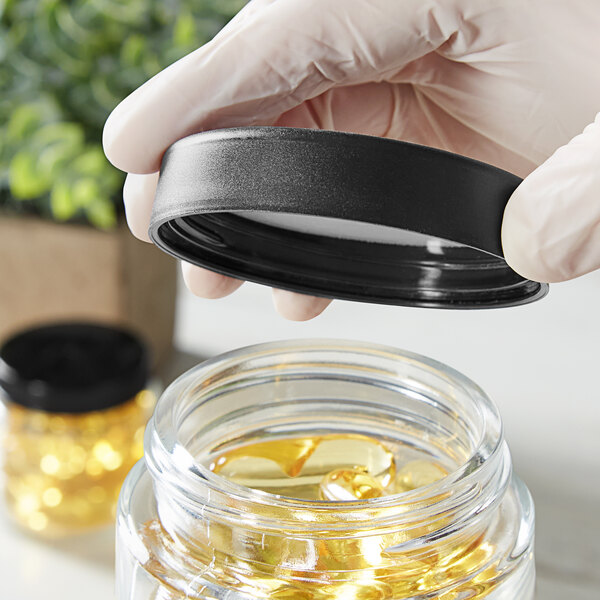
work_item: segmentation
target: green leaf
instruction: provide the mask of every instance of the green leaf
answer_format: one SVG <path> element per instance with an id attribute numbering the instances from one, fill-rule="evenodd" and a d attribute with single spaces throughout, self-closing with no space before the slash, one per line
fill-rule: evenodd
<path id="1" fill-rule="evenodd" d="M 145 76 L 148 78 L 152 77 L 158 73 L 163 67 L 157 56 L 150 54 L 144 58 L 144 61 L 142 67 L 144 71 Z"/>
<path id="2" fill-rule="evenodd" d="M 7 138 L 13 141 L 23 141 L 28 137 L 36 133 L 41 124 L 53 120 L 58 117 L 56 109 L 46 102 L 32 103 L 24 104 L 15 108 L 11 115 L 7 125 L 6 134 Z"/>
<path id="3" fill-rule="evenodd" d="M 37 156 L 37 162 L 39 171 L 52 180 L 60 176 L 63 169 L 68 167 L 69 163 L 75 159 L 83 151 L 85 137 L 83 129 L 79 124 L 60 122 L 50 124 L 43 127 L 33 136 L 30 142 L 30 151 Z"/>
<path id="4" fill-rule="evenodd" d="M 173 32 L 173 41 L 176 46 L 185 47 L 190 46 L 194 43 L 196 34 L 196 28 L 194 19 L 192 15 L 188 13 L 181 13 L 176 20 Z"/>
<path id="5" fill-rule="evenodd" d="M 77 210 L 77 206 L 74 199 L 71 187 L 67 181 L 59 181 L 53 186 L 50 197 L 50 207 L 54 218 L 59 221 L 65 221 L 71 219 L 75 214 Z"/>
<path id="6" fill-rule="evenodd" d="M 40 128 L 33 136 L 36 144 L 47 145 L 57 143 L 68 145 L 74 148 L 82 145 L 85 138 L 85 134 L 81 124 L 61 121 L 62 122 L 50 123 Z"/>
<path id="7" fill-rule="evenodd" d="M 88 208 L 96 201 L 100 194 L 100 187 L 97 181 L 90 177 L 85 177 L 77 180 L 72 187 L 72 192 L 73 202 L 77 208 Z"/>
<path id="8" fill-rule="evenodd" d="M 70 166 L 80 147 L 73 147 L 63 144 L 53 144 L 43 149 L 38 156 L 38 167 L 40 171 L 52 181 L 63 176 L 65 172 L 70 171 Z"/>
<path id="9" fill-rule="evenodd" d="M 41 173 L 36 164 L 36 157 L 26 151 L 20 151 L 14 157 L 10 163 L 9 172 L 9 185 L 11 193 L 15 198 L 22 200 L 30 200 L 41 196 L 49 191 L 51 182 L 47 175 Z"/>
<path id="10" fill-rule="evenodd" d="M 153 75 L 210 38 L 245 4 L 244 0 L 39 0 L 0 0 L 0 195 L 12 196 L 13 204 L 27 198 L 41 215 L 55 210 L 57 220 L 81 216 L 104 228 L 115 222 L 123 175 L 109 164 L 103 156 L 101 146 L 102 127 L 113 106 Z"/>
<path id="11" fill-rule="evenodd" d="M 79 156 L 73 161 L 72 170 L 80 174 L 95 176 L 102 174 L 110 165 L 107 160 L 100 146 L 90 146 Z"/>
<path id="12" fill-rule="evenodd" d="M 115 227 L 117 222 L 116 210 L 109 198 L 98 198 L 97 201 L 86 209 L 86 216 L 93 225 L 101 229 L 109 230 Z"/>
<path id="13" fill-rule="evenodd" d="M 124 175 L 109 163 L 104 154 L 101 146 L 99 145 L 88 145 L 84 151 L 68 166 L 68 170 L 73 177 L 94 179 L 98 187 L 99 194 L 111 196 L 122 187 L 124 179 Z"/>
<path id="14" fill-rule="evenodd" d="M 140 34 L 131 34 L 126 39 L 121 49 L 120 55 L 122 63 L 126 65 L 138 65 L 142 63 L 145 51 L 147 51 L 147 44 L 145 38 Z"/>
<path id="15" fill-rule="evenodd" d="M 104 188 L 110 192 L 111 196 L 116 192 L 120 191 L 124 184 L 125 178 L 125 174 L 114 167 L 107 161 L 106 165 L 106 169 L 103 175 Z"/>
<path id="16" fill-rule="evenodd" d="M 248 1 L 249 0 L 205 0 L 205 3 L 211 10 L 220 15 L 231 17 L 241 10 Z"/>
<path id="17" fill-rule="evenodd" d="M 5 151 L 2 155 L 10 153 L 14 155 L 9 167 L 9 178 L 11 191 L 17 198 L 34 199 L 46 193 L 54 181 L 75 157 L 82 153 L 84 141 L 83 128 L 75 123 L 51 123 L 40 127 L 25 140 L 19 143 L 13 143 L 12 147 Z"/>
<path id="18" fill-rule="evenodd" d="M 102 33 L 85 28 L 74 18 L 78 11 L 74 11 L 68 4 L 60 3 L 56 7 L 56 21 L 62 32 L 73 41 L 82 45 L 89 43 L 91 37 L 100 35 Z"/>

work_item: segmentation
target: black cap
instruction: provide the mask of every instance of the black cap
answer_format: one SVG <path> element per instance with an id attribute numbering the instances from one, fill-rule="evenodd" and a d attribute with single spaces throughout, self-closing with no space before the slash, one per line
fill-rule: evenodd
<path id="1" fill-rule="evenodd" d="M 85 323 L 67 323 L 35 328 L 16 335 L 4 343 L 0 350 L 0 385 L 9 400 L 29 408 L 51 412 L 78 413 L 105 409 L 122 403 L 130 399 L 145 387 L 149 374 L 148 352 L 142 342 L 130 332 L 117 328 Z"/>
<path id="2" fill-rule="evenodd" d="M 376 303 L 443 308 L 487 308 L 517 305 L 537 300 L 547 294 L 547 285 L 523 279 L 503 260 L 500 235 L 504 206 L 521 180 L 517 176 L 487 164 L 436 149 L 388 139 L 339 132 L 273 127 L 250 127 L 200 133 L 178 141 L 164 155 L 149 233 L 155 244 L 175 257 L 226 275 L 312 295 Z"/>

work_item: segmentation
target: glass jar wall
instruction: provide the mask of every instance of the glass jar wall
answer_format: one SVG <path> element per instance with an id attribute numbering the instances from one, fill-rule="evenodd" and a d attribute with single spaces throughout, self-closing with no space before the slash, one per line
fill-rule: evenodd
<path id="1" fill-rule="evenodd" d="M 118 495 L 124 479 L 130 469 L 143 455 L 143 432 L 154 404 L 155 396 L 150 390 L 142 390 L 131 399 L 118 407 L 78 415 L 31 410 L 11 403 L 5 407 L 4 424 L 4 475 L 5 495 L 10 515 L 21 526 L 38 535 L 55 537 L 82 531 L 109 523 L 114 519 Z"/>
<path id="2" fill-rule="evenodd" d="M 259 345 L 223 355 L 188 372 L 167 388 L 146 431 L 145 458 L 129 474 L 120 497 L 117 527 L 117 587 L 119 600 L 248 599 L 444 599 L 529 600 L 533 595 L 533 508 L 527 488 L 513 475 L 497 409 L 481 390 L 458 372 L 426 358 L 384 347 L 340 341 L 301 341 Z"/>

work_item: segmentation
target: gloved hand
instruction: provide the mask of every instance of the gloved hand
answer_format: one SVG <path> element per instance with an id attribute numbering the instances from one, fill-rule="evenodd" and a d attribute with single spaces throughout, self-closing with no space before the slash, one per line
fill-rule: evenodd
<path id="1" fill-rule="evenodd" d="M 254 0 L 212 41 L 163 71 L 124 100 L 109 117 L 104 134 L 105 153 L 116 166 L 130 173 L 124 191 L 127 217 L 132 233 L 145 240 L 162 153 L 175 140 L 205 129 L 261 124 L 332 129 L 400 139 L 445 149 L 490 163 L 527 178 L 511 197 L 504 216 L 502 239 L 507 262 L 524 277 L 547 282 L 564 281 L 600 267 L 600 116 L 586 128 L 600 108 L 600 3 L 596 0 L 322 0 Z M 183 264 L 185 281 L 192 291 L 203 297 L 222 297 L 234 291 L 242 282 Z M 284 316 L 298 321 L 318 315 L 330 301 L 274 290 L 275 305 Z"/>

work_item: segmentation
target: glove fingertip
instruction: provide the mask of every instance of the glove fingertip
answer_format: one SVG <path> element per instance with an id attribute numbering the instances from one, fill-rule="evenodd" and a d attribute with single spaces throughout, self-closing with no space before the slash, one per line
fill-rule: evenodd
<path id="1" fill-rule="evenodd" d="M 194 295 L 207 299 L 219 299 L 228 296 L 238 289 L 244 282 L 240 280 L 225 276 L 203 268 L 182 261 L 181 265 L 184 282 L 188 288 Z"/>
<path id="2" fill-rule="evenodd" d="M 564 256 L 558 261 L 556 251 L 552 250 L 542 215 L 535 194 L 528 193 L 528 186 L 522 184 L 522 188 L 518 188 L 511 198 L 505 210 L 501 234 L 501 238 L 504 257 L 508 265 L 521 276 L 532 281 L 547 283 L 553 283 L 567 280 L 573 277 L 568 259 Z"/>
<path id="3" fill-rule="evenodd" d="M 306 321 L 315 318 L 323 312 L 332 301 L 333 299 L 314 297 L 279 289 L 273 289 L 273 302 L 278 313 L 285 318 L 292 321 Z"/>

